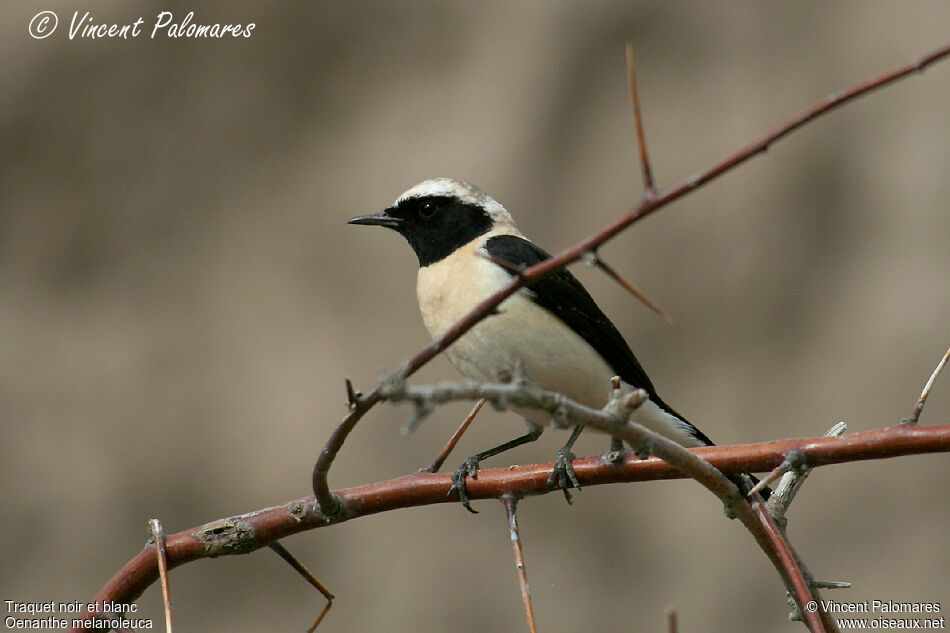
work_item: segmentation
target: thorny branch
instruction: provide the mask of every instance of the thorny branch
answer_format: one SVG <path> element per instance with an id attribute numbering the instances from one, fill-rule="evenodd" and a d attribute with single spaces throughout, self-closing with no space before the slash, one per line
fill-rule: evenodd
<path id="1" fill-rule="evenodd" d="M 415 473 L 393 479 L 335 491 L 348 509 L 346 516 L 328 516 L 320 512 L 311 496 L 296 499 L 281 505 L 211 522 L 165 537 L 169 569 L 195 560 L 220 556 L 247 554 L 291 535 L 386 511 L 443 503 L 457 503 L 457 495 L 447 495 L 452 483 L 450 474 Z M 789 451 L 799 450 L 812 468 L 839 463 L 950 451 L 950 425 L 929 426 L 899 424 L 890 427 L 848 435 L 840 438 L 828 437 L 782 440 L 758 444 L 708 447 L 690 450 L 723 473 L 764 472 L 779 466 Z M 575 460 L 574 467 L 578 478 L 585 487 L 614 483 L 684 478 L 683 473 L 655 456 L 643 461 L 632 456 L 620 465 L 605 464 L 599 455 Z M 469 499 L 498 499 L 507 492 L 528 495 L 550 492 L 546 482 L 554 463 L 548 463 L 480 470 L 478 478 L 467 483 Z M 150 543 L 113 576 L 91 602 L 132 602 L 159 578 L 154 545 Z M 96 618 L 96 613 L 88 612 L 82 618 Z"/>
<path id="2" fill-rule="evenodd" d="M 838 439 L 788 440 L 760 445 L 698 449 L 693 453 L 659 436 L 653 439 L 612 412 L 607 422 L 608 432 L 665 459 L 630 460 L 619 466 L 604 464 L 599 458 L 576 460 L 574 469 L 585 486 L 609 482 L 681 477 L 684 472 L 717 494 L 754 535 L 801 604 L 808 584 L 787 574 L 803 568 L 777 560 L 787 555 L 797 558 L 783 539 L 762 533 L 775 524 L 763 505 L 754 499 L 752 512 L 733 484 L 721 473 L 759 472 L 780 466 L 792 450 L 801 452 L 809 469 L 830 463 L 950 450 L 950 426 L 924 428 L 906 424 Z M 214 522 L 167 537 L 165 546 L 169 569 L 201 557 L 248 553 L 295 533 L 386 510 L 449 501 L 450 476 L 421 473 L 371 485 L 331 492 L 326 477 L 335 458 L 355 424 L 383 398 L 383 384 L 364 397 L 346 380 L 349 412 L 324 446 L 313 468 L 314 497 L 299 499 L 284 505 Z M 772 144 L 812 120 L 867 93 L 919 71 L 950 55 L 950 46 L 945 46 L 915 61 L 872 78 L 818 102 L 735 153 L 663 192 L 655 191 L 646 153 L 635 86 L 631 86 L 644 171 L 645 195 L 639 204 L 612 224 L 552 258 L 518 272 L 507 286 L 484 301 L 448 331 L 401 364 L 396 376 L 402 381 L 437 355 L 519 289 L 564 266 L 595 254 L 600 246 L 637 221 L 684 196 L 767 149 Z M 536 466 L 481 471 L 479 479 L 468 486 L 471 499 L 546 492 L 550 463 Z M 152 544 L 122 568 L 92 601 L 95 606 L 107 601 L 130 602 L 158 577 L 158 559 Z M 622 402 L 611 401 L 622 412 L 639 397 L 628 394 Z M 915 421 L 938 368 L 915 409 Z M 811 630 L 822 630 L 822 624 L 810 621 Z M 96 615 L 87 611 L 82 622 Z"/>
<path id="3" fill-rule="evenodd" d="M 843 91 L 836 92 L 799 113 L 786 122 L 734 153 L 667 190 L 645 198 L 629 212 L 598 233 L 585 239 L 554 257 L 521 271 L 508 285 L 483 301 L 461 320 L 410 358 L 403 361 L 397 373 L 405 378 L 410 376 L 460 337 L 478 322 L 493 312 L 502 302 L 521 288 L 581 258 L 588 252 L 592 252 L 632 224 L 691 192 L 764 151 L 770 146 L 793 131 L 820 116 L 871 91 L 923 70 L 932 64 L 950 55 L 950 44 L 905 65 L 880 74 Z M 322 511 L 329 515 L 345 513 L 345 509 L 340 507 L 340 499 L 331 493 L 327 480 L 329 469 L 350 432 L 364 415 L 380 401 L 380 390 L 378 386 L 365 397 L 352 398 L 351 410 L 335 430 L 324 446 L 314 466 L 312 480 L 315 497 Z"/>

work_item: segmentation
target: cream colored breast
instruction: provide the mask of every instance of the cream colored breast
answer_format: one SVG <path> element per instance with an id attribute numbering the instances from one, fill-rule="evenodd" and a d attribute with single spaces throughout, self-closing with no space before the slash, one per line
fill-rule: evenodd
<path id="1" fill-rule="evenodd" d="M 608 394 L 612 371 L 594 349 L 553 315 L 539 306 L 521 291 L 505 300 L 499 307 L 498 313 L 488 316 L 446 350 L 446 355 L 461 373 L 471 379 L 487 381 L 502 380 L 516 371 L 524 372 L 527 378 L 546 388 L 561 392 L 589 406 L 603 406 Z M 483 236 L 436 264 L 420 269 L 417 290 L 420 307 L 425 325 L 433 337 L 439 336 L 466 315 L 483 300 L 510 282 L 511 276 L 495 264 L 477 254 L 477 249 L 488 236 Z"/>
<path id="2" fill-rule="evenodd" d="M 434 264 L 418 269 L 417 296 L 424 323 L 432 336 L 437 337 L 472 310 L 478 304 L 510 281 L 510 275 L 475 252 L 487 237 L 482 236 L 459 249 L 448 257 Z"/>

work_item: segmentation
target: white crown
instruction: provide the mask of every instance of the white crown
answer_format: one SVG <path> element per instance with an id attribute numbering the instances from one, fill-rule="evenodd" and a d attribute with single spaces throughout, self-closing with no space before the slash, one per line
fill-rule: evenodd
<path id="1" fill-rule="evenodd" d="M 396 205 L 407 199 L 429 196 L 444 196 L 456 198 L 464 202 L 480 206 L 488 213 L 494 224 L 508 224 L 515 227 L 513 219 L 503 206 L 490 196 L 470 183 L 449 178 L 435 178 L 421 182 L 405 192 L 395 201 Z"/>

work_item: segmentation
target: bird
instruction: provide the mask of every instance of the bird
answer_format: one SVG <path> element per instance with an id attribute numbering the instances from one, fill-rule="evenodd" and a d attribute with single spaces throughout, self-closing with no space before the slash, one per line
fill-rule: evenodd
<path id="1" fill-rule="evenodd" d="M 562 268 L 517 291 L 445 350 L 447 358 L 466 379 L 482 382 L 510 382 L 515 376 L 592 408 L 601 409 L 613 394 L 612 378 L 619 376 L 623 390 L 643 389 L 649 397 L 632 415 L 632 420 L 686 447 L 711 446 L 714 442 L 662 399 L 625 339 L 570 270 Z M 432 337 L 437 338 L 485 299 L 509 283 L 517 271 L 548 259 L 552 256 L 527 238 L 518 228 L 510 213 L 496 200 L 470 183 L 446 177 L 425 180 L 406 191 L 389 207 L 379 213 L 354 217 L 347 224 L 385 227 L 403 235 L 418 259 L 417 299 L 424 324 Z M 467 458 L 452 475 L 453 488 L 468 511 L 475 512 L 468 501 L 465 477 L 476 477 L 480 461 L 512 448 L 537 440 L 550 420 L 549 414 L 538 410 L 513 408 L 529 426 L 526 434 Z M 574 455 L 570 451 L 583 427 L 577 426 L 557 456 L 548 485 L 561 487 L 570 503 L 569 487 L 581 488 L 571 465 Z M 621 442 L 614 438 L 604 458 L 613 462 L 622 461 L 625 451 Z"/>

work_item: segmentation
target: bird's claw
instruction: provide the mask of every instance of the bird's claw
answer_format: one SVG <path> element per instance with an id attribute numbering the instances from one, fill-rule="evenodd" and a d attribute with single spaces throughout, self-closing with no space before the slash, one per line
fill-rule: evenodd
<path id="1" fill-rule="evenodd" d="M 559 487 L 564 494 L 566 500 L 570 505 L 572 502 L 572 497 L 568 489 L 572 487 L 581 490 L 581 487 L 573 467 L 572 463 L 576 456 L 572 453 L 568 447 L 564 447 L 559 450 L 556 456 L 554 468 L 547 481 L 547 487 L 552 488 Z"/>
<path id="2" fill-rule="evenodd" d="M 628 453 L 627 449 L 622 447 L 618 449 L 612 448 L 604 453 L 601 458 L 603 462 L 609 465 L 616 466 L 623 464 L 626 459 Z"/>
<path id="3" fill-rule="evenodd" d="M 448 494 L 457 491 L 459 496 L 459 500 L 466 509 L 473 514 L 479 513 L 471 507 L 467 493 L 467 489 L 465 481 L 467 477 L 477 478 L 477 473 L 479 465 L 479 459 L 474 456 L 467 459 L 453 472 L 451 477 L 452 485 Z"/>

